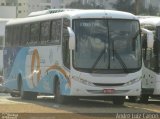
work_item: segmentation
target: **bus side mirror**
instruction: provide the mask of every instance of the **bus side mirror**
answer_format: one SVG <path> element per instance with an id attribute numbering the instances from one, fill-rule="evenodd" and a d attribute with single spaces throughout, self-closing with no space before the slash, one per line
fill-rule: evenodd
<path id="1" fill-rule="evenodd" d="M 69 27 L 67 27 L 67 28 L 69 35 L 69 48 L 70 50 L 74 50 L 75 48 L 76 43 L 75 42 L 75 34 L 71 28 Z"/>
<path id="2" fill-rule="evenodd" d="M 142 33 L 145 34 L 146 37 L 143 39 L 142 40 L 144 44 L 146 38 L 146 45 L 143 46 L 146 46 L 148 48 L 153 48 L 154 39 L 154 35 L 153 32 L 147 29 L 143 28 L 141 28 Z"/>
<path id="3" fill-rule="evenodd" d="M 149 48 L 153 48 L 154 38 L 154 36 L 153 31 L 152 33 L 151 31 L 147 33 L 147 47 Z"/>

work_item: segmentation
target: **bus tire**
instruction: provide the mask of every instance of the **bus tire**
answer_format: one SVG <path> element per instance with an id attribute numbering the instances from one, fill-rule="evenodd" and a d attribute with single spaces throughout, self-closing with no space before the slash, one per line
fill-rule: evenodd
<path id="1" fill-rule="evenodd" d="M 19 84 L 18 88 L 19 86 L 20 95 L 21 99 L 27 99 L 27 94 L 24 90 L 23 87 L 23 83 L 22 79 L 19 79 Z"/>
<path id="2" fill-rule="evenodd" d="M 11 92 L 10 95 L 12 97 L 20 97 L 20 95 L 16 93 Z"/>
<path id="3" fill-rule="evenodd" d="M 129 102 L 131 102 L 135 103 L 139 101 L 139 97 L 137 96 L 128 96 L 129 100 L 128 98 Z"/>
<path id="4" fill-rule="evenodd" d="M 116 105 L 123 105 L 125 100 L 125 96 L 114 96 L 112 102 L 113 100 L 113 104 Z"/>
<path id="5" fill-rule="evenodd" d="M 60 82 L 58 78 L 55 82 L 55 101 L 60 104 L 64 104 L 66 102 L 65 97 L 66 96 L 62 96 L 60 90 Z"/>
<path id="6" fill-rule="evenodd" d="M 20 91 L 20 95 L 21 99 L 32 100 L 36 99 L 37 97 L 37 93 L 35 92 L 28 92 L 23 90 L 23 84 L 21 80 Z"/>
<path id="7" fill-rule="evenodd" d="M 37 93 L 35 92 L 26 92 L 27 96 L 27 98 L 25 99 L 32 100 L 37 99 Z"/>
<path id="8" fill-rule="evenodd" d="M 140 98 L 140 103 L 144 103 L 147 104 L 148 103 L 149 95 L 141 95 Z"/>

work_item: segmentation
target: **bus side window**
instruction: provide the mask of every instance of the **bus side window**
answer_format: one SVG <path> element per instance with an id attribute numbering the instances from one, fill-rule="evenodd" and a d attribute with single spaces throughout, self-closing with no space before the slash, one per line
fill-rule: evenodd
<path id="1" fill-rule="evenodd" d="M 63 29 L 62 44 L 63 58 L 63 62 L 66 67 L 70 69 L 70 57 L 69 42 L 69 34 L 67 28 L 69 25 L 70 27 L 70 21 L 68 19 L 64 19 L 63 22 Z"/>
<path id="2" fill-rule="evenodd" d="M 41 26 L 40 35 L 40 39 L 41 45 L 46 45 L 47 43 L 48 41 L 49 43 L 50 37 L 50 21 L 43 21 L 45 22 L 41 22 Z"/>
<path id="3" fill-rule="evenodd" d="M 11 47 L 12 42 L 13 38 L 13 33 L 14 35 L 13 30 L 14 32 L 14 28 L 15 27 L 11 26 L 9 28 L 9 35 L 8 33 L 9 36 L 8 45 L 6 46 Z"/>
<path id="4" fill-rule="evenodd" d="M 30 36 L 30 24 L 25 24 L 23 25 L 22 26 L 22 31 L 21 44 L 19 45 L 23 46 L 26 46 L 27 42 L 29 42 Z"/>
<path id="5" fill-rule="evenodd" d="M 16 39 L 14 43 L 15 43 L 14 46 L 19 46 L 21 42 L 21 25 L 18 25 L 16 28 Z"/>
<path id="6" fill-rule="evenodd" d="M 15 27 L 16 26 L 12 26 L 12 37 L 10 43 L 10 47 L 14 46 L 13 45 L 13 44 L 15 37 L 15 29 L 14 31 Z"/>
<path id="7" fill-rule="evenodd" d="M 30 30 L 31 28 L 30 35 L 31 33 L 30 38 L 29 45 L 35 46 L 38 45 L 40 36 L 40 23 L 32 23 L 31 26 Z"/>
<path id="8" fill-rule="evenodd" d="M 10 27 L 6 27 L 5 34 L 5 43 L 6 47 L 9 47 L 9 43 L 11 36 L 11 31 L 10 33 L 11 29 Z"/>
<path id="9" fill-rule="evenodd" d="M 51 24 L 51 39 L 50 43 L 52 44 L 59 45 L 61 41 L 61 19 L 56 19 L 58 20 L 53 20 Z"/>

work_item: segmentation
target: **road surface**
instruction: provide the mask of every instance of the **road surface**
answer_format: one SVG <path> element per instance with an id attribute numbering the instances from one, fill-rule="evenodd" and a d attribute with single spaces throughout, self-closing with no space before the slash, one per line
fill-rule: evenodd
<path id="1" fill-rule="evenodd" d="M 73 117 L 74 118 L 79 119 L 77 118 L 89 119 L 96 118 L 94 119 L 113 118 L 117 118 L 122 119 L 126 118 L 122 116 L 125 116 L 132 119 L 138 119 L 136 118 L 141 117 L 144 119 L 153 119 L 160 118 L 160 115 L 156 114 L 160 112 L 160 100 L 150 99 L 149 103 L 148 104 L 134 103 L 125 102 L 124 106 L 117 106 L 112 104 L 112 102 L 108 101 L 92 100 L 88 100 L 82 99 L 78 101 L 69 104 L 61 105 L 54 102 L 54 97 L 50 96 L 38 96 L 38 99 L 34 100 L 22 100 L 18 97 L 12 97 L 8 94 L 0 94 L 0 113 L 1 111 L 3 117 L 7 116 L 9 116 L 5 114 L 17 114 L 23 117 L 26 117 L 26 115 L 30 115 L 30 117 L 37 119 L 41 119 L 40 117 L 46 116 L 50 116 L 45 119 L 55 118 L 53 119 L 58 119 L 57 115 L 61 117 L 60 118 L 64 117 L 65 119 Z M 37 117 L 32 117 L 33 115 L 37 116 L 41 116 L 36 118 Z M 147 116 L 145 115 L 148 114 L 153 114 L 151 115 Z M 14 115 L 8 115 L 12 117 Z M 17 116 L 15 119 L 19 119 Z M 151 116 L 153 117 L 148 117 Z"/>

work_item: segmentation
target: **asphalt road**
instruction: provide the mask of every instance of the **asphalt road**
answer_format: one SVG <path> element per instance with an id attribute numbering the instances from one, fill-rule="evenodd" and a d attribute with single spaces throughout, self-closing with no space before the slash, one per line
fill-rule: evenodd
<path id="1" fill-rule="evenodd" d="M 126 101 L 124 105 L 122 106 L 118 106 L 111 104 L 113 103 L 109 101 L 91 100 L 87 100 L 81 99 L 78 101 L 69 104 L 61 105 L 54 102 L 54 97 L 44 96 L 39 96 L 38 99 L 34 100 L 22 100 L 18 97 L 12 97 L 8 94 L 0 94 L 0 111 L 2 114 L 11 113 L 20 114 L 27 114 L 33 116 L 32 113 L 35 114 L 41 115 L 40 117 L 44 115 L 46 116 L 51 114 L 55 114 L 58 115 L 56 116 L 50 116 L 55 118 L 53 119 L 58 119 L 58 116 L 62 116 L 66 119 L 67 117 L 71 118 L 72 116 L 78 118 L 79 116 L 79 118 L 83 117 L 83 119 L 98 118 L 96 119 L 107 118 L 115 118 L 124 119 L 124 117 L 122 118 L 121 116 L 125 116 L 132 119 L 138 119 L 138 117 L 142 117 L 144 119 L 153 119 L 160 118 L 160 115 L 155 115 L 160 112 L 160 100 L 152 99 L 150 99 L 148 104 L 134 103 L 130 103 Z M 153 117 L 147 117 L 143 114 L 154 114 Z M 118 115 L 120 114 L 127 114 L 125 115 Z M 45 119 L 50 119 L 49 117 Z"/>

